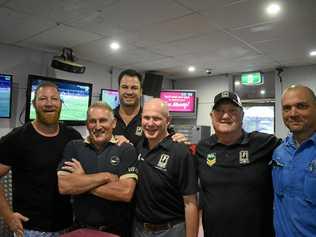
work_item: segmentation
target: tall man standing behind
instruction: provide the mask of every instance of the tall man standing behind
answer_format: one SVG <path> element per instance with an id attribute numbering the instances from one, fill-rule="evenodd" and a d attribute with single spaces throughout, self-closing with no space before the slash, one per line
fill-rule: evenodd
<path id="1" fill-rule="evenodd" d="M 316 131 L 316 98 L 314 93 L 310 88 L 300 85 L 288 87 L 282 95 L 282 112 L 284 124 L 287 126 L 291 133 L 286 137 L 284 141 L 275 151 L 273 155 L 273 182 L 275 194 L 274 197 L 274 224 L 277 237 L 312 237 L 316 236 Z"/>
<path id="2" fill-rule="evenodd" d="M 36 112 L 36 118 L 32 123 L 28 123 L 23 126 L 14 129 L 0 140 L 0 148 L 1 152 L 0 161 L 0 176 L 4 176 L 11 168 L 12 172 L 13 192 L 13 211 L 11 211 L 7 201 L 5 199 L 3 187 L 0 188 L 0 213 L 3 217 L 5 222 L 14 233 L 18 236 L 23 236 L 23 231 L 25 237 L 35 237 L 39 236 L 52 237 L 58 236 L 60 231 L 68 227 L 72 224 L 72 211 L 69 196 L 63 196 L 58 193 L 56 169 L 62 157 L 62 153 L 66 144 L 71 140 L 76 139 L 81 139 L 81 135 L 76 131 L 59 123 L 59 117 L 62 105 L 57 86 L 49 82 L 44 82 L 38 86 L 35 92 L 35 96 L 32 102 Z"/>
<path id="3" fill-rule="evenodd" d="M 171 120 L 166 103 L 159 99 L 153 99 L 144 104 L 142 116 L 142 127 L 146 138 L 138 144 L 139 158 L 140 162 L 139 167 L 139 183 L 136 190 L 136 220 L 134 237 L 152 237 L 157 236 L 162 237 L 166 236 L 179 237 L 185 236 L 190 237 L 196 237 L 198 229 L 198 214 L 196 201 L 197 183 L 196 171 L 193 158 L 185 145 L 181 143 L 174 143 L 166 130 Z"/>
<path id="4" fill-rule="evenodd" d="M 136 71 L 132 69 L 128 69 L 121 72 L 118 78 L 120 106 L 119 106 L 113 111 L 117 121 L 115 129 L 114 128 L 113 133 L 119 144 L 125 142 L 129 142 L 135 145 L 143 139 L 143 132 L 141 124 L 141 118 L 142 110 L 141 106 L 142 84 L 142 76 Z M 175 133 L 172 137 L 173 141 L 179 142 L 186 143 L 187 139 L 184 135 L 179 133 Z"/>
<path id="5" fill-rule="evenodd" d="M 224 91 L 215 96 L 214 101 L 214 105 L 211 114 L 212 122 L 215 134 L 201 141 L 197 147 L 198 170 L 201 186 L 201 202 L 204 233 L 204 237 L 269 237 L 274 236 L 273 231 L 272 211 L 273 201 L 272 183 L 271 176 L 271 169 L 268 165 L 272 158 L 273 149 L 278 145 L 278 140 L 275 136 L 258 132 L 247 133 L 242 129 L 243 109 L 239 97 L 233 93 L 228 91 Z"/>

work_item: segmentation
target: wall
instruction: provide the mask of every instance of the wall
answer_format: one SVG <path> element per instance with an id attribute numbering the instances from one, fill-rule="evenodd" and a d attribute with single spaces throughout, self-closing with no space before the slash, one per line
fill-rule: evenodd
<path id="1" fill-rule="evenodd" d="M 51 59 L 55 55 L 39 51 L 0 45 L 0 72 L 2 73 L 13 74 L 13 98 L 12 117 L 9 119 L 0 119 L 0 136 L 4 135 L 13 128 L 20 125 L 24 120 L 24 113 L 23 115 L 25 104 L 27 80 L 28 74 L 40 75 L 57 78 L 93 83 L 93 95 L 92 102 L 99 99 L 99 93 L 101 88 L 117 88 L 117 84 L 116 80 L 119 70 L 112 70 L 112 75 L 110 72 L 110 68 L 106 66 L 85 61 L 79 61 L 79 63 L 86 66 L 86 72 L 83 74 L 75 74 L 53 69 L 50 66 Z M 83 135 L 86 135 L 86 131 L 84 126 L 75 128 Z M 21 112 L 21 123 L 19 119 Z"/>
<path id="2" fill-rule="evenodd" d="M 198 111 L 196 123 L 197 126 L 210 126 L 210 118 L 209 114 L 213 105 L 213 99 L 215 95 L 222 91 L 232 89 L 232 76 L 228 75 L 223 75 L 221 76 L 216 76 L 199 78 L 189 79 L 179 79 L 174 81 L 175 89 L 190 89 L 197 90 L 198 102 Z"/>
<path id="3" fill-rule="evenodd" d="M 284 72 L 281 74 L 282 78 L 282 84 L 276 75 L 275 81 L 276 85 L 275 89 L 276 101 L 276 136 L 283 138 L 288 134 L 288 129 L 284 125 L 282 121 L 281 106 L 281 97 L 283 89 L 284 89 L 294 84 L 300 84 L 308 86 L 316 93 L 316 65 L 312 65 L 308 66 L 294 67 L 288 68 L 284 68 Z"/>

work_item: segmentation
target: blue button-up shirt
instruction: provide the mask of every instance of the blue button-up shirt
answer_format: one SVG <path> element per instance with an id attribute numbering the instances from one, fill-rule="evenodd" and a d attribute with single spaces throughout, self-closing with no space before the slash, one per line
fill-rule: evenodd
<path id="1" fill-rule="evenodd" d="M 297 148 L 292 134 L 290 134 L 280 146 L 274 151 L 272 164 L 273 168 L 272 174 L 274 190 L 274 224 L 277 237 L 316 237 L 316 132 L 309 139 L 305 141 Z"/>

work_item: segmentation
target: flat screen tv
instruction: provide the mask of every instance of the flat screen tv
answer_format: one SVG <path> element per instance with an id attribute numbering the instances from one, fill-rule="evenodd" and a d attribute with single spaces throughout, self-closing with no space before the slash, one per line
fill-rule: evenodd
<path id="1" fill-rule="evenodd" d="M 274 134 L 275 130 L 275 113 L 274 104 L 262 104 L 264 105 L 256 104 L 243 104 L 244 115 L 243 124 L 243 129 L 248 132 L 257 131 L 272 134 Z"/>
<path id="2" fill-rule="evenodd" d="M 174 117 L 191 118 L 195 118 L 196 116 L 196 91 L 194 90 L 162 90 L 160 93 L 160 98 L 168 104 L 170 113 Z"/>
<path id="3" fill-rule="evenodd" d="M 11 116 L 11 110 L 12 92 L 12 75 L 2 74 L 0 74 L 0 118 L 10 118 Z"/>
<path id="4" fill-rule="evenodd" d="M 60 93 L 62 101 L 62 108 L 60 117 L 60 121 L 66 124 L 71 125 L 84 125 L 86 121 L 86 116 L 87 110 L 91 102 L 92 92 L 92 84 L 88 83 L 59 79 L 40 76 L 34 75 L 29 75 L 28 78 L 27 92 L 25 122 L 30 121 L 35 119 L 35 110 L 31 102 L 34 97 L 35 90 L 39 84 L 45 81 L 49 81 L 54 83 L 58 86 Z"/>
<path id="5" fill-rule="evenodd" d="M 101 89 L 100 100 L 103 102 L 105 102 L 110 105 L 112 109 L 115 109 L 119 104 L 119 94 L 118 90 L 112 89 Z"/>

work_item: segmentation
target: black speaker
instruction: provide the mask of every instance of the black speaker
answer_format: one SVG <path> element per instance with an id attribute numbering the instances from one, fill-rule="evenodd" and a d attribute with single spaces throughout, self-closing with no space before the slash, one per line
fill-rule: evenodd
<path id="1" fill-rule="evenodd" d="M 158 98 L 160 97 L 160 93 L 162 85 L 163 80 L 163 76 L 161 75 L 156 74 L 149 72 L 147 72 L 146 71 L 145 76 L 143 83 L 143 94 L 145 95 L 152 96 Z"/>

